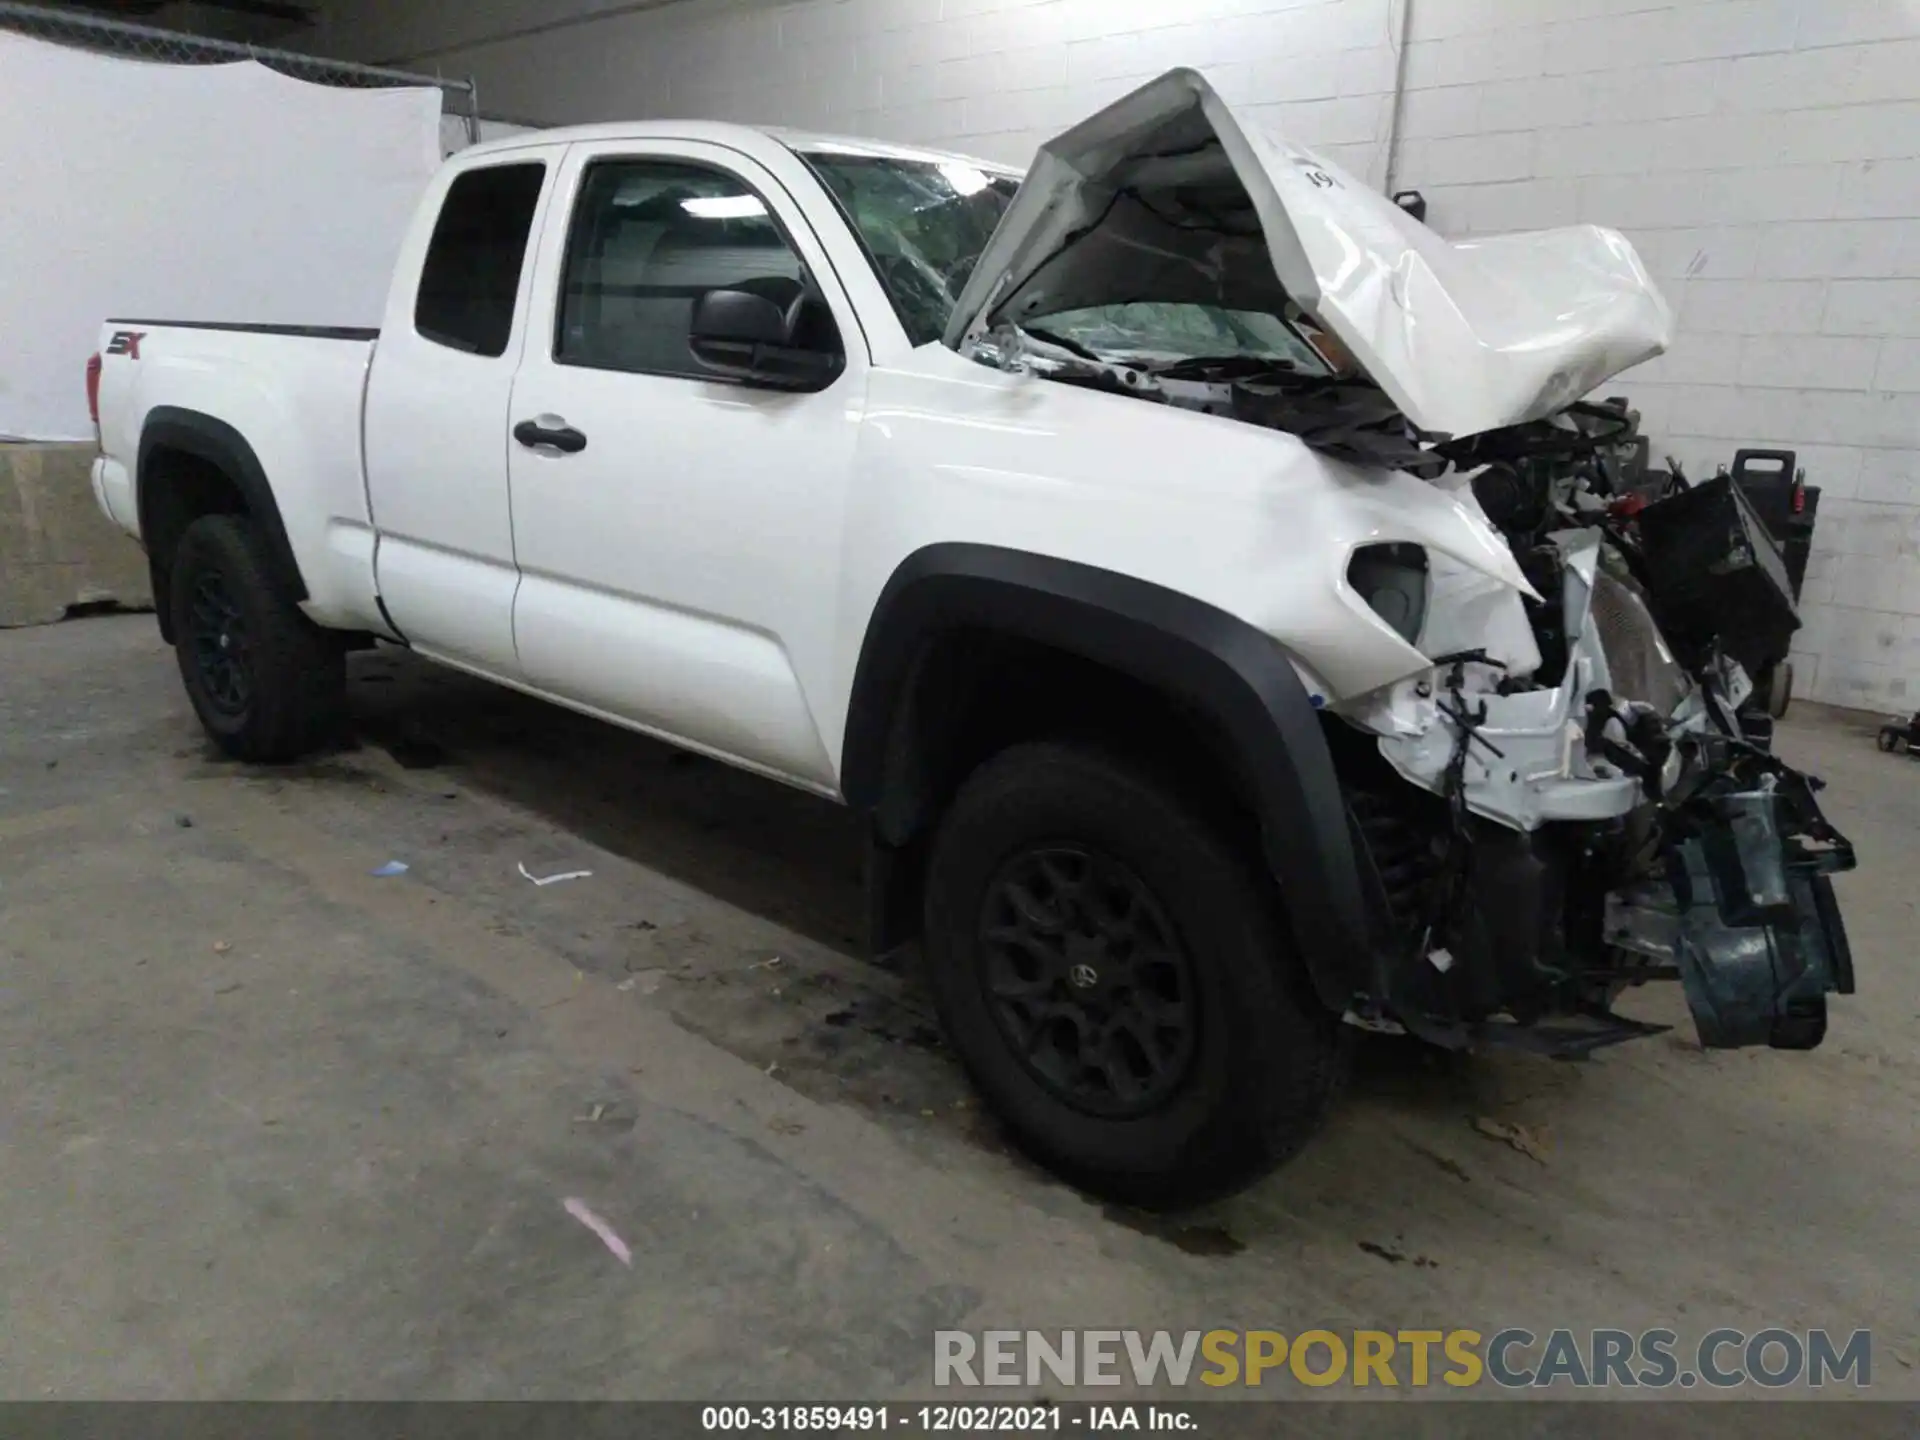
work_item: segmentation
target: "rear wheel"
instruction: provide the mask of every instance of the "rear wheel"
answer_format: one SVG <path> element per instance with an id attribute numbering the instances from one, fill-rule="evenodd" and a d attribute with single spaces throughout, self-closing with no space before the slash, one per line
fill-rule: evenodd
<path id="1" fill-rule="evenodd" d="M 1158 1208 L 1195 1203 L 1243 1185 L 1301 1148 L 1322 1117 L 1337 1087 L 1346 1047 L 1338 1025 L 1307 992 L 1267 882 L 1173 786 L 1101 753 L 1058 744 L 1027 744 L 989 760 L 967 781 L 942 822 L 928 866 L 926 931 L 931 987 L 949 1038 L 981 1091 L 1025 1149 L 1073 1182 L 1109 1198 Z"/>
<path id="2" fill-rule="evenodd" d="M 245 516 L 219 514 L 200 517 L 186 529 L 176 553 L 169 590 L 177 659 L 187 693 L 204 728 L 229 755 L 253 762 L 285 762 L 309 752 L 337 732 L 344 712 L 344 652 L 337 640 L 311 623 L 272 579 L 271 561 L 258 531 Z"/>

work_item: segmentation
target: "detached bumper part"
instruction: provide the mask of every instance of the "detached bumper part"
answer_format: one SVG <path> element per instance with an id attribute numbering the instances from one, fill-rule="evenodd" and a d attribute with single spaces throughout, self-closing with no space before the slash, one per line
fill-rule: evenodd
<path id="1" fill-rule="evenodd" d="M 1851 847 L 1811 848 L 1793 830 L 1795 798 L 1780 788 L 1722 793 L 1702 802 L 1701 824 L 1669 852 L 1669 883 L 1617 898 L 1610 908 L 1608 931 L 1625 949 L 1669 957 L 1677 967 L 1701 1043 L 1709 1049 L 1757 1046 L 1799 1050 L 1816 1048 L 1825 1036 L 1827 994 L 1854 992 L 1853 966 L 1847 935 L 1827 872 L 1853 866 Z"/>

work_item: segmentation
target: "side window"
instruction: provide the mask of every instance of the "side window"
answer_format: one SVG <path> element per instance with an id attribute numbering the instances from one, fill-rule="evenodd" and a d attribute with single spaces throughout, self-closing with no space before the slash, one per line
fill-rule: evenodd
<path id="1" fill-rule="evenodd" d="M 431 239 L 416 300 L 415 328 L 423 338 L 455 349 L 491 358 L 504 355 L 511 332 L 520 277 L 545 173 L 544 163 L 522 163 L 472 170 L 459 175 L 449 189 Z"/>
<path id="2" fill-rule="evenodd" d="M 791 328 L 832 328 L 832 319 L 800 260 L 763 201 L 738 179 L 705 167 L 669 161 L 623 160 L 594 163 L 587 171 L 575 209 L 568 244 L 555 341 L 555 360 L 561 364 L 675 376 L 712 378 L 691 355 L 688 340 L 694 302 L 707 291 L 718 288 L 746 290 L 765 294 L 789 312 Z"/>

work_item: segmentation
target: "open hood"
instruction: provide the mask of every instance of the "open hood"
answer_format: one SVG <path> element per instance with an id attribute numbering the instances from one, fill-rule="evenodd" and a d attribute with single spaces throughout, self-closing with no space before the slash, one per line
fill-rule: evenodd
<path id="1" fill-rule="evenodd" d="M 1338 167 L 1267 132 L 1232 108 L 1196 71 L 1177 68 L 1044 145 L 959 299 L 944 340 L 956 349 L 996 327 L 1080 308 L 1142 301 L 1206 303 L 1285 316 L 1289 301 L 1326 331 L 1417 429 L 1434 436 L 1461 437 L 1548 417 L 1618 372 L 1665 351 L 1672 314 L 1628 240 L 1610 229 L 1582 226 L 1450 243 Z"/>

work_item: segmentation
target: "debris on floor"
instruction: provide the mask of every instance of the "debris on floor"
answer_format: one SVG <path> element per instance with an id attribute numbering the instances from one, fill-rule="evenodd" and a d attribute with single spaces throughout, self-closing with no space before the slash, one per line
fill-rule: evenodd
<path id="1" fill-rule="evenodd" d="M 582 870 L 560 873 L 544 877 L 537 877 L 528 871 L 524 863 L 519 863 L 518 870 L 520 875 L 538 887 L 542 887 L 578 879 L 591 878 L 594 873 L 590 870 Z"/>
<path id="2" fill-rule="evenodd" d="M 632 1260 L 630 1249 L 606 1221 L 599 1216 L 577 1197 L 567 1197 L 562 1201 L 564 1210 L 597 1236 L 620 1263 L 631 1268 Z"/>
<path id="3" fill-rule="evenodd" d="M 1402 1135 L 1401 1140 L 1414 1153 L 1427 1160 L 1443 1171 L 1462 1183 L 1471 1183 L 1471 1176 L 1461 1162 L 1406 1137 Z"/>
<path id="4" fill-rule="evenodd" d="M 1490 1117 L 1478 1116 L 1471 1122 L 1476 1132 L 1488 1138 L 1506 1143 L 1512 1148 L 1543 1165 L 1547 1164 L 1547 1148 L 1543 1138 L 1523 1125 L 1496 1120 Z"/>
<path id="5" fill-rule="evenodd" d="M 575 999 L 584 980 L 584 973 L 576 969 L 574 973 L 574 987 L 572 992 L 539 1006 L 540 1010 L 548 1010 L 570 1003 Z"/>
<path id="6" fill-rule="evenodd" d="M 212 947 L 214 953 L 219 954 L 228 954 L 233 948 L 230 942 L 222 940 L 214 943 Z"/>
<path id="7" fill-rule="evenodd" d="M 1439 1263 L 1424 1255 L 1409 1256 L 1403 1251 L 1372 1241 L 1362 1240 L 1357 1243 L 1360 1250 L 1392 1264 L 1398 1265 L 1411 1259 L 1416 1269 L 1437 1269 Z"/>
<path id="8" fill-rule="evenodd" d="M 368 872 L 375 878 L 391 878 L 408 873 L 409 867 L 404 861 L 392 860 Z"/>

